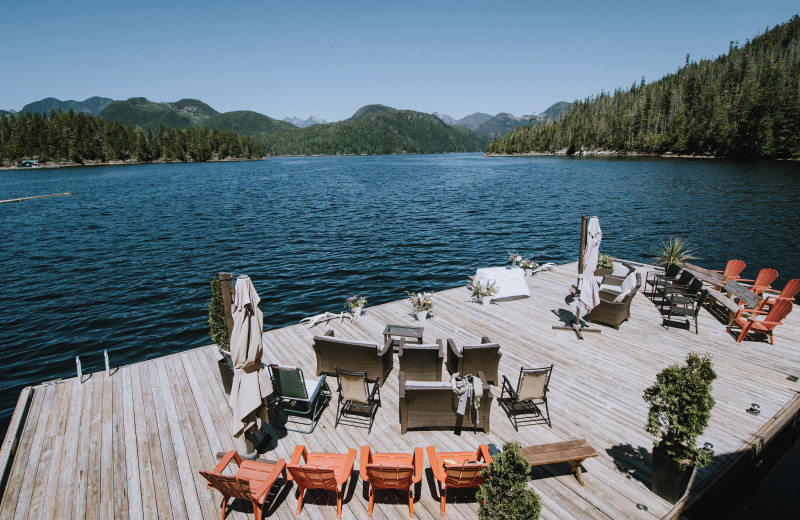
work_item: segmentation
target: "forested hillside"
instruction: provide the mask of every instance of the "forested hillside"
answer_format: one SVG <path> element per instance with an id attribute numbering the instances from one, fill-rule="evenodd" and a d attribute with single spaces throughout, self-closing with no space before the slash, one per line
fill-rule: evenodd
<path id="1" fill-rule="evenodd" d="M 510 153 L 572 151 L 581 149 L 660 154 L 666 153 L 750 157 L 800 157 L 800 20 L 796 15 L 788 22 L 767 31 L 741 46 L 732 42 L 728 53 L 713 60 L 691 61 L 687 55 L 687 64 L 678 71 L 650 84 L 636 83 L 627 90 L 620 89 L 575 103 L 557 122 L 516 129 L 500 139 L 493 140 L 486 150 L 491 153 Z"/>
<path id="2" fill-rule="evenodd" d="M 81 164 L 87 161 L 135 160 L 144 162 L 161 161 L 204 161 L 214 159 L 239 158 L 259 158 L 264 156 L 263 146 L 252 137 L 240 136 L 234 132 L 192 127 L 185 129 L 161 127 L 155 132 L 137 127 L 130 123 L 124 125 L 118 120 L 110 122 L 86 113 L 75 113 L 71 110 L 67 112 L 52 112 L 49 117 L 38 113 L 31 114 L 25 112 L 0 117 L 0 165 L 14 164 L 23 159 L 59 162 L 69 161 Z"/>
<path id="3" fill-rule="evenodd" d="M 306 128 L 260 136 L 268 153 L 276 155 L 347 154 L 413 154 L 480 151 L 486 147 L 487 139 L 464 127 L 450 126 L 437 117 L 429 114 L 407 110 L 398 110 L 380 105 L 369 105 L 362 108 L 350 119 L 325 125 L 316 125 Z"/>

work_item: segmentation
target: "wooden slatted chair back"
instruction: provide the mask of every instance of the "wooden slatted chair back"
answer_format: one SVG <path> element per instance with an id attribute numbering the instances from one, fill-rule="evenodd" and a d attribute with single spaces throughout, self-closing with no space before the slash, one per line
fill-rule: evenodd
<path id="1" fill-rule="evenodd" d="M 297 483 L 299 487 L 306 488 L 336 490 L 337 484 L 334 470 L 328 467 L 312 466 L 287 465 L 287 469 Z"/>
<path id="2" fill-rule="evenodd" d="M 772 329 L 788 315 L 792 309 L 792 303 L 788 300 L 781 300 L 774 304 L 767 315 L 764 319 L 765 325 L 762 326 L 765 328 Z"/>
<path id="3" fill-rule="evenodd" d="M 752 286 L 750 286 L 750 290 L 759 295 L 763 293 L 765 289 L 768 289 L 778 276 L 778 272 L 774 269 L 768 268 L 764 268 L 759 271 L 759 273 Z"/>
<path id="4" fill-rule="evenodd" d="M 746 265 L 744 261 L 736 259 L 731 259 L 733 260 L 729 260 L 723 273 L 726 279 L 737 279 L 744 269 L 745 269 Z"/>
<path id="5" fill-rule="evenodd" d="M 468 488 L 480 486 L 485 481 L 481 474 L 483 468 L 485 464 L 477 462 L 463 464 L 446 464 L 445 469 L 446 477 L 445 484 L 447 488 L 467 487 Z"/>
<path id="6" fill-rule="evenodd" d="M 414 471 L 412 467 L 400 465 L 390 465 L 368 464 L 366 468 L 368 479 L 371 485 L 377 489 L 408 489 L 412 486 L 413 482 Z"/>
<path id="7" fill-rule="evenodd" d="M 253 500 L 253 495 L 251 491 L 250 482 L 246 479 L 230 475 L 224 475 L 212 473 L 205 471 L 198 472 L 208 481 L 210 485 L 219 491 L 225 496 L 251 501 Z"/>
<path id="8" fill-rule="evenodd" d="M 800 279 L 790 279 L 786 284 L 778 296 L 778 298 L 785 299 L 794 300 L 798 293 L 800 293 Z"/>

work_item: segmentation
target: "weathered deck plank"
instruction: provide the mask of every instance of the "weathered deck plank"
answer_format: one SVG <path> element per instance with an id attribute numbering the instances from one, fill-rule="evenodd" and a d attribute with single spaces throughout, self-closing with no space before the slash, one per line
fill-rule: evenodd
<path id="1" fill-rule="evenodd" d="M 643 430 L 647 409 L 641 395 L 660 369 L 694 351 L 711 353 L 719 377 L 712 386 L 716 403 L 707 432 L 699 440 L 713 442 L 717 455 L 712 465 L 696 473 L 699 486 L 716 477 L 767 423 L 796 398 L 800 383 L 787 381 L 787 375 L 800 375 L 800 313 L 790 315 L 775 332 L 775 345 L 752 340 L 737 344 L 718 319 L 704 311 L 699 315 L 700 335 L 677 324 L 665 331 L 658 308 L 642 294 L 634 297 L 630 319 L 618 330 L 596 325 L 603 333 L 578 341 L 572 333 L 552 330 L 569 308 L 564 299 L 575 278 L 575 263 L 527 279 L 532 298 L 484 306 L 472 302 L 465 287 L 435 293 L 433 315 L 424 323 L 426 344 L 450 337 L 459 345 L 479 342 L 482 335 L 500 343 L 503 355 L 499 372 L 515 382 L 520 366 L 555 365 L 548 395 L 553 426 L 523 426 L 517 433 L 499 406 L 491 405 L 491 433 L 412 430 L 401 436 L 398 418 L 398 362 L 381 390 L 382 404 L 369 435 L 365 428 L 344 424 L 335 429 L 335 378 L 328 378 L 334 397 L 311 436 L 268 427 L 270 450 L 261 457 L 290 459 L 295 444 L 305 444 L 310 451 L 343 451 L 367 444 L 375 451 L 407 451 L 432 445 L 441 450 L 473 450 L 480 444 L 516 440 L 527 446 L 585 437 L 600 455 L 583 463 L 585 486 L 581 486 L 563 463 L 533 469 L 533 484 L 543 499 L 542 518 L 662 518 L 673 507 L 649 491 L 651 438 Z M 212 346 L 119 368 L 110 377 L 98 372 L 80 383 L 76 379 L 35 387 L 0 507 L 0 518 L 43 518 L 54 510 L 58 518 L 218 518 L 220 494 L 207 490 L 197 471 L 214 467 L 217 452 L 243 448 L 242 440 L 233 438 L 232 412 L 225 395 Z M 307 378 L 315 377 L 315 358 L 311 345 L 313 336 L 333 328 L 337 337 L 381 342 L 386 323 L 415 324 L 404 300 L 367 308 L 364 315 L 352 322 L 334 320 L 310 329 L 303 324 L 265 332 L 265 361 L 301 366 Z M 415 517 L 423 519 L 440 518 L 438 491 L 428 468 L 415 497 Z M 324 493 L 308 491 L 300 518 L 335 519 L 334 497 Z M 347 488 L 342 518 L 367 519 L 367 499 L 357 474 Z M 372 518 L 401 518 L 408 514 L 403 495 L 379 492 Z M 268 501 L 271 518 L 292 519 L 297 504 L 296 487 L 277 489 L 277 504 Z M 461 520 L 476 518 L 477 505 L 469 493 L 459 493 L 447 503 L 447 518 Z M 253 518 L 249 505 L 236 503 L 228 519 Z M 752 401 L 761 404 L 761 416 L 744 413 Z"/>

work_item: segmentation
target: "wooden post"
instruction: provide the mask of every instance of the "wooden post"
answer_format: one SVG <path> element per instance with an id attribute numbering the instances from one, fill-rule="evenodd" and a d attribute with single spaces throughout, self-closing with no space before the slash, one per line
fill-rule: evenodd
<path id="1" fill-rule="evenodd" d="M 232 298 L 232 277 L 231 273 L 225 272 L 219 272 L 219 278 L 220 282 L 226 321 L 229 337 L 232 332 L 233 325 L 232 308 L 233 303 Z"/>
<path id="2" fill-rule="evenodd" d="M 587 215 L 583 215 L 582 217 L 579 253 L 578 275 L 583 274 L 583 263 L 585 251 L 586 243 L 586 236 L 588 228 L 588 222 L 589 218 Z"/>
<path id="3" fill-rule="evenodd" d="M 583 339 L 582 332 L 602 332 L 599 330 L 580 325 L 580 302 L 578 301 L 580 294 L 576 286 L 576 290 L 573 296 L 576 303 L 575 320 L 570 326 L 552 326 L 553 330 L 570 330 L 574 331 L 578 339 Z M 580 242 L 579 254 L 578 271 L 579 278 L 583 273 L 583 267 L 589 219 L 588 215 L 582 215 Z"/>

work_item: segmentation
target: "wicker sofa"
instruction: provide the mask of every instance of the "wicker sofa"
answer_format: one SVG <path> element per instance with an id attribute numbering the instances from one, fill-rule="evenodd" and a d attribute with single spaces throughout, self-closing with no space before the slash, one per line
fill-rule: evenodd
<path id="1" fill-rule="evenodd" d="M 385 383 L 393 367 L 393 353 L 391 337 L 381 349 L 376 343 L 339 339 L 334 337 L 334 330 L 329 330 L 322 336 L 315 336 L 313 340 L 313 348 L 316 355 L 318 376 L 324 373 L 334 375 L 337 367 L 341 370 L 352 371 L 367 371 L 367 379 L 374 380 L 379 376 L 381 386 Z"/>
<path id="2" fill-rule="evenodd" d="M 499 362 L 502 355 L 499 344 L 491 342 L 487 337 L 482 337 L 480 345 L 465 345 L 459 349 L 451 338 L 447 340 L 446 364 L 447 369 L 450 374 L 458 372 L 463 376 L 467 374 L 475 375 L 479 372 L 483 372 L 489 382 L 496 385 L 498 381 L 498 374 Z"/>
<path id="3" fill-rule="evenodd" d="M 635 287 L 623 295 L 620 291 L 605 289 L 601 289 L 600 294 L 601 303 L 592 309 L 585 317 L 586 320 L 612 326 L 618 330 L 621 323 L 628 319 L 630 315 L 630 307 L 632 299 L 637 293 L 642 285 L 640 273 L 636 273 L 636 283 Z"/>
<path id="4" fill-rule="evenodd" d="M 457 411 L 460 397 L 453 391 L 449 382 L 414 381 L 407 381 L 405 374 L 402 370 L 399 374 L 399 416 L 401 427 L 401 433 L 406 433 L 408 428 L 425 428 L 456 429 L 467 428 L 482 429 L 485 433 L 489 433 L 490 425 L 490 412 L 493 396 L 485 376 L 482 372 L 478 374 L 482 382 L 483 390 L 478 411 L 468 402 L 465 415 L 459 415 Z"/>

